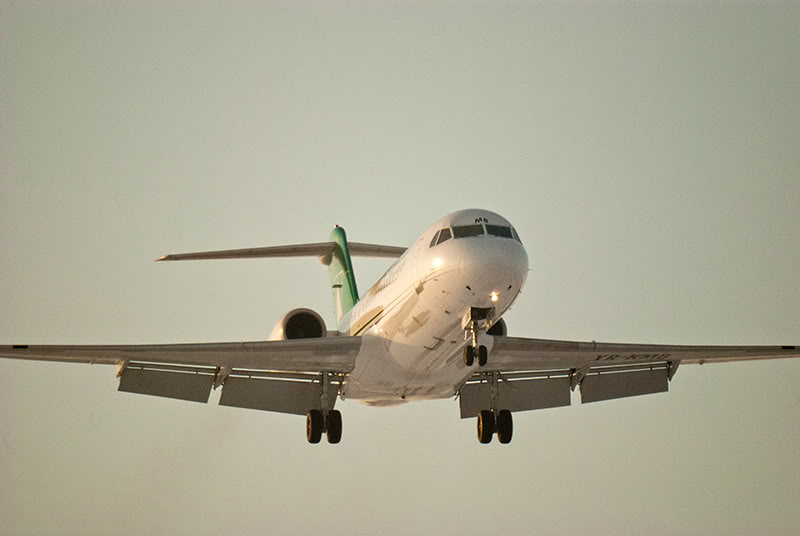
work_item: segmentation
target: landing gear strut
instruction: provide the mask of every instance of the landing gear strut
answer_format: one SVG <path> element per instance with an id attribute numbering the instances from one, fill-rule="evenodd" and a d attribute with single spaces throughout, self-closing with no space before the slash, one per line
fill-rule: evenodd
<path id="1" fill-rule="evenodd" d="M 331 382 L 331 377 L 327 371 L 322 371 L 320 379 L 321 390 L 320 401 L 320 409 L 312 409 L 307 412 L 306 419 L 306 436 L 309 443 L 315 444 L 320 442 L 323 432 L 327 437 L 327 441 L 332 444 L 339 444 L 342 434 L 342 418 L 341 414 L 338 410 L 328 409 L 329 405 L 328 395 Z"/>
<path id="2" fill-rule="evenodd" d="M 488 349 L 483 345 L 478 345 L 478 333 L 484 329 L 490 315 L 493 314 L 494 309 L 489 309 L 471 308 L 469 314 L 464 318 L 465 337 L 471 341 L 464 349 L 464 362 L 467 367 L 473 366 L 477 354 L 478 364 L 481 368 L 486 365 L 488 361 Z"/>
<path id="3" fill-rule="evenodd" d="M 513 422 L 511 412 L 507 409 L 503 409 L 497 410 L 499 398 L 500 373 L 494 372 L 484 374 L 489 376 L 488 382 L 490 391 L 489 396 L 489 405 L 490 409 L 479 411 L 477 419 L 477 433 L 479 442 L 483 444 L 487 444 L 491 442 L 493 434 L 497 434 L 498 440 L 501 444 L 506 444 L 510 443 L 513 435 Z"/>

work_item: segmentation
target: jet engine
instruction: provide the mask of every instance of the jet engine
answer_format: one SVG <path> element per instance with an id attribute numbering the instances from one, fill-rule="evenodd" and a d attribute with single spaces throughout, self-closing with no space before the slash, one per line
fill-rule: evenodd
<path id="1" fill-rule="evenodd" d="M 505 321 L 501 318 L 494 322 L 490 328 L 485 332 L 489 335 L 496 336 L 507 336 L 507 327 Z"/>
<path id="2" fill-rule="evenodd" d="M 304 308 L 298 308 L 290 311 L 281 318 L 274 327 L 270 335 L 269 340 L 281 340 L 311 338 L 319 338 L 326 337 L 327 333 L 326 325 L 322 317 L 316 312 L 310 309 Z"/>

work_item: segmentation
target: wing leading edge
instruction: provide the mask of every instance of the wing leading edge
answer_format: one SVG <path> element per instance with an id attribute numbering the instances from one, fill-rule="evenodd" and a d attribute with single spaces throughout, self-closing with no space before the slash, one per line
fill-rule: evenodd
<path id="1" fill-rule="evenodd" d="M 361 342 L 360 337 L 331 337 L 330 338 L 269 341 L 183 344 L 133 345 L 12 345 L 0 346 L 0 358 L 103 364 L 116 364 L 124 360 L 218 367 L 224 366 L 257 370 L 269 370 L 287 372 L 311 372 L 323 370 L 346 372 L 352 370 Z M 780 346 L 686 346 L 584 342 L 493 336 L 491 340 L 491 360 L 485 371 L 514 372 L 577 369 L 594 366 L 677 361 L 688 364 L 695 364 L 800 357 L 800 347 L 792 345 Z"/>
<path id="2" fill-rule="evenodd" d="M 323 370 L 345 373 L 352 370 L 361 342 L 359 337 L 332 337 L 328 338 L 299 339 L 275 341 L 237 342 L 186 344 L 133 345 L 22 345 L 0 346 L 0 358 L 69 362 L 97 364 L 116 364 L 127 361 L 208 367 L 217 367 L 282 372 L 319 372 Z"/>
<path id="3" fill-rule="evenodd" d="M 800 357 L 800 347 L 792 345 L 782 346 L 700 346 L 583 342 L 496 336 L 492 338 L 491 355 L 491 367 L 499 371 L 544 370 L 561 368 L 578 369 L 588 366 L 623 365 L 635 363 L 676 362 L 690 364 Z"/>

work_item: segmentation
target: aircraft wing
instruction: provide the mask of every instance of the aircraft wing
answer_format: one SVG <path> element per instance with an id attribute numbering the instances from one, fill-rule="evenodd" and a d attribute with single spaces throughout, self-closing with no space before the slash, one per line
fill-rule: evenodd
<path id="1" fill-rule="evenodd" d="M 584 342 L 511 337 L 493 337 L 493 344 L 491 350 L 491 365 L 500 371 L 541 369 L 545 367 L 573 369 L 579 369 L 586 366 L 621 365 L 636 363 L 663 362 L 676 362 L 696 364 L 736 361 L 800 357 L 800 346 L 695 346 Z"/>
<path id="2" fill-rule="evenodd" d="M 352 370 L 361 345 L 361 337 L 334 337 L 273 341 L 148 345 L 22 345 L 0 346 L 0 357 L 18 359 L 117 365 L 117 374 L 120 378 L 119 390 L 129 392 L 203 402 L 207 402 L 211 389 L 224 385 L 220 404 L 304 415 L 310 409 L 319 408 L 322 395 L 327 396 L 331 409 L 345 375 Z"/>
<path id="3" fill-rule="evenodd" d="M 490 396 L 495 396 L 496 408 L 519 411 L 571 405 L 570 391 L 580 387 L 581 402 L 586 403 L 668 391 L 668 385 L 680 364 L 698 364 L 800 357 L 800 347 L 792 345 L 780 346 L 693 346 L 584 342 L 495 336 L 488 337 L 489 357 L 488 364 L 478 369 L 460 390 L 461 418 L 475 416 L 479 410 L 489 408 Z"/>

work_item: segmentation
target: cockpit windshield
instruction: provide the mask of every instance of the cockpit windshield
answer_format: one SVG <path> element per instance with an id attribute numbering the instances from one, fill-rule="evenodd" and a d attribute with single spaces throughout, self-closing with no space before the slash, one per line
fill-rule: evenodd
<path id="1" fill-rule="evenodd" d="M 479 236 L 484 234 L 484 230 L 483 225 L 479 224 L 474 225 L 456 226 L 453 227 L 453 235 L 455 239 L 468 237 Z"/>
<path id="2" fill-rule="evenodd" d="M 438 237 L 437 245 L 442 243 L 451 238 L 451 232 L 449 228 L 445 228 L 440 231 L 440 233 Z"/>
<path id="3" fill-rule="evenodd" d="M 486 224 L 486 230 L 488 234 L 500 237 L 512 239 L 513 237 L 512 233 L 511 228 L 507 226 L 495 225 Z"/>
<path id="4" fill-rule="evenodd" d="M 450 228 L 443 228 L 434 235 L 430 243 L 430 247 L 433 247 L 442 243 L 448 240 L 452 237 Z"/>
<path id="5" fill-rule="evenodd" d="M 477 223 L 477 224 L 457 226 L 450 228 L 443 228 L 434 234 L 430 243 L 430 247 L 434 247 L 452 238 L 456 239 L 470 237 L 487 235 L 514 240 L 521 243 L 521 242 L 514 228 L 510 226 L 486 224 Z"/>

